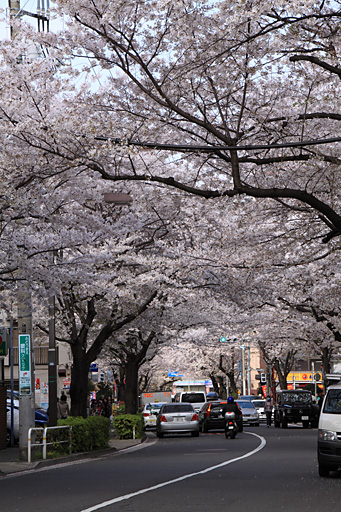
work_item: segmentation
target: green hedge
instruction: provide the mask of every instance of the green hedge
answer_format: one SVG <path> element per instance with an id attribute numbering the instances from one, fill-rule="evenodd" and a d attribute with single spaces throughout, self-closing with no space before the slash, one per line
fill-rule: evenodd
<path id="1" fill-rule="evenodd" d="M 114 429 L 116 436 L 120 439 L 133 439 L 133 434 L 134 428 L 135 426 L 135 438 L 138 439 L 142 438 L 144 436 L 143 429 L 144 423 L 142 414 L 130 415 L 132 414 L 121 414 L 113 417 L 113 423 Z"/>
<path id="2" fill-rule="evenodd" d="M 97 449 L 107 448 L 110 436 L 110 419 L 102 416 L 90 416 L 85 419 L 81 417 L 69 417 L 66 419 L 58 420 L 58 426 L 66 425 L 68 426 L 72 426 L 72 453 L 82 452 Z M 68 435 L 68 429 L 60 429 L 58 435 L 59 439 L 65 439 Z M 65 452 L 68 448 L 67 444 L 61 445 L 61 449 Z"/>

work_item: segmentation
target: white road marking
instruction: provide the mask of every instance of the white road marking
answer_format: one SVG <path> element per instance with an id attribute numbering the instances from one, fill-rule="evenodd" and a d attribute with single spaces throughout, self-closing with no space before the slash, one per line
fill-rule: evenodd
<path id="1" fill-rule="evenodd" d="M 92 507 L 83 510 L 80 512 L 94 512 L 102 508 L 118 503 L 148 492 L 153 491 L 172 484 L 183 481 L 190 478 L 200 475 L 202 475 L 233 463 L 249 457 L 255 454 L 266 446 L 266 440 L 262 437 L 254 433 L 248 432 L 244 432 L 250 435 L 257 437 L 261 441 L 259 446 L 255 449 L 241 456 L 224 462 L 214 466 L 209 467 L 203 470 L 193 473 L 189 474 L 158 484 L 154 486 L 131 493 L 100 503 Z"/>

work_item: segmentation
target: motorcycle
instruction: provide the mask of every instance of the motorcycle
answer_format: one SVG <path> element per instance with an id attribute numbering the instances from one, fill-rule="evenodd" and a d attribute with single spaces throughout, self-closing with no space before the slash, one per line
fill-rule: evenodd
<path id="1" fill-rule="evenodd" d="M 225 415 L 225 435 L 226 439 L 230 437 L 233 440 L 236 436 L 238 431 L 238 427 L 235 418 L 235 413 L 233 412 L 226 412 Z"/>

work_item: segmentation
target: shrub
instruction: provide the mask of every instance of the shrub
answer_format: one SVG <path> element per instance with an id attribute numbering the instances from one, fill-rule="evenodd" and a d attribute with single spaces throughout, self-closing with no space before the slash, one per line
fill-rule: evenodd
<path id="1" fill-rule="evenodd" d="M 102 416 L 91 416 L 85 419 L 81 417 L 71 417 L 62 420 L 58 420 L 58 426 L 67 425 L 72 427 L 72 453 L 88 451 L 94 449 L 107 448 L 110 434 L 110 420 Z M 62 428 L 60 436 L 65 436 L 65 429 Z M 67 445 L 61 445 L 65 447 Z"/>
<path id="2" fill-rule="evenodd" d="M 85 420 L 89 429 L 91 440 L 92 449 L 102 449 L 107 447 L 109 442 L 110 434 L 110 419 L 102 416 L 90 416 Z"/>
<path id="3" fill-rule="evenodd" d="M 119 439 L 132 439 L 133 437 L 134 427 L 135 429 L 135 438 L 138 439 L 143 437 L 143 416 L 140 414 L 133 415 L 129 414 L 121 414 L 114 417 L 113 421 L 114 429 L 116 434 Z"/>

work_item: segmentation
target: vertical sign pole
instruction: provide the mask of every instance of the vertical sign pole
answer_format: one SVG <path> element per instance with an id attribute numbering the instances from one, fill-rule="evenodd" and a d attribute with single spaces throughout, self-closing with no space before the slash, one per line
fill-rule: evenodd
<path id="1" fill-rule="evenodd" d="M 28 454 L 28 431 L 35 426 L 35 398 L 34 391 L 35 387 L 33 350 L 32 335 L 32 319 L 31 294 L 28 289 L 28 285 L 23 284 L 18 294 L 18 307 L 19 361 L 19 460 L 27 460 Z"/>

